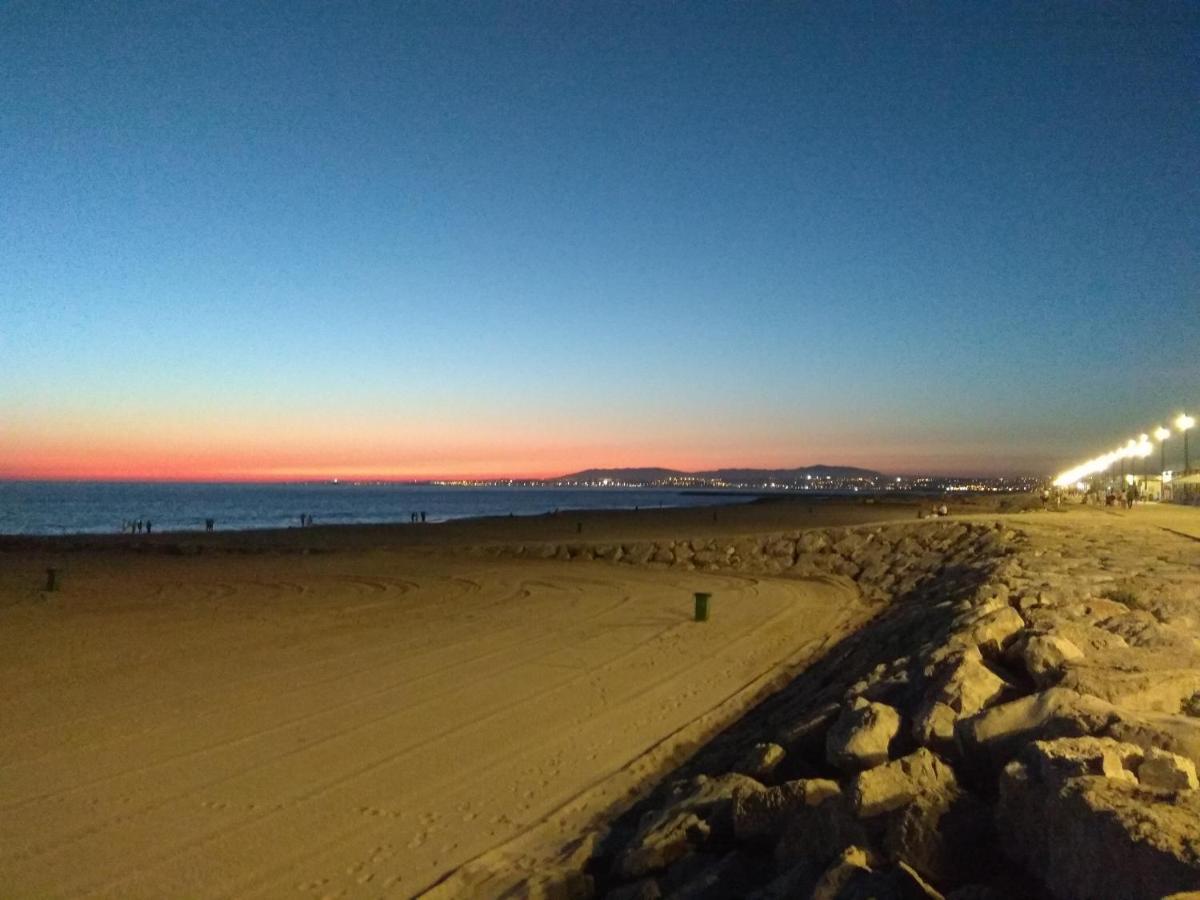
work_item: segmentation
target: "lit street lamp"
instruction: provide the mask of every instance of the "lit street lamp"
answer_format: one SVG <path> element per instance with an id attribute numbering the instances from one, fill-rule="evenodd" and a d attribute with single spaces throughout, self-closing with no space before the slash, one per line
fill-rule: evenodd
<path id="1" fill-rule="evenodd" d="M 1183 434 L 1184 444 L 1184 465 L 1183 470 L 1185 475 L 1189 472 L 1190 466 L 1188 447 L 1188 430 L 1192 428 L 1195 424 L 1195 419 L 1191 416 L 1184 414 L 1180 414 L 1176 419 L 1174 423 L 1177 429 Z"/>
<path id="2" fill-rule="evenodd" d="M 1137 456 L 1143 460 L 1142 471 L 1142 490 L 1144 491 L 1146 487 L 1147 465 L 1146 461 L 1152 452 L 1152 446 L 1149 439 L 1149 435 L 1144 433 L 1139 436 L 1135 452 Z"/>
<path id="3" fill-rule="evenodd" d="M 1165 501 L 1165 442 L 1170 436 L 1170 430 L 1159 425 L 1154 432 L 1154 438 L 1160 442 L 1160 499 Z"/>

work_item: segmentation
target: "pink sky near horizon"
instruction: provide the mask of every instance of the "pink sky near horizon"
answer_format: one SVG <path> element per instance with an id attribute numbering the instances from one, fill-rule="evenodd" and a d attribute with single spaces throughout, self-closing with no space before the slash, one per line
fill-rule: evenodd
<path id="1" fill-rule="evenodd" d="M 800 440 L 767 442 L 752 434 L 730 436 L 693 446 L 670 439 L 607 437 L 586 441 L 548 434 L 524 436 L 489 434 L 481 436 L 427 432 L 410 439 L 372 435 L 355 438 L 334 429 L 310 437 L 299 431 L 294 442 L 254 431 L 225 429 L 216 436 L 164 430 L 155 433 L 101 429 L 79 436 L 50 431 L 0 443 L 0 479 L 91 480 L 274 481 L 325 479 L 399 480 L 518 478 L 554 477 L 583 469 L 656 466 L 691 471 L 730 467 L 787 468 L 818 464 L 863 466 L 892 474 L 943 474 L 952 475 L 1038 473 L 1036 464 L 1024 469 L 1007 453 L 1004 465 L 981 472 L 979 446 L 938 447 L 927 441 L 897 439 L 888 445 L 831 435 Z"/>

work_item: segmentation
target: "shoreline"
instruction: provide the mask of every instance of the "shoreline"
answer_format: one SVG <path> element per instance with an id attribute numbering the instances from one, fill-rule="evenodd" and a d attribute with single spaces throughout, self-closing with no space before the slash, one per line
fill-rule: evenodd
<path id="1" fill-rule="evenodd" d="M 598 501 L 609 490 L 608 498 L 624 500 L 621 505 L 551 505 L 533 509 L 455 512 L 433 510 L 421 527 L 489 520 L 527 520 L 551 516 L 587 516 L 628 512 L 733 508 L 737 506 L 878 504 L 882 506 L 939 502 L 959 508 L 978 509 L 981 504 L 990 509 L 1031 496 L 1020 492 L 881 491 L 772 491 L 761 488 L 677 488 L 653 487 L 599 488 L 585 491 Z M 47 530 L 0 530 L 0 541 L 35 539 L 42 540 L 137 539 L 235 533 L 260 534 L 298 530 L 293 515 L 264 515 L 258 522 L 234 509 L 231 515 L 252 521 L 248 524 L 230 524 L 218 508 L 176 518 L 161 509 L 139 518 L 163 524 L 163 520 L 173 523 L 151 534 L 122 532 L 110 522 L 97 527 L 95 523 L 83 530 L 65 530 L 69 527 L 43 522 L 40 527 Z M 398 528 L 419 523 L 405 520 L 414 510 L 391 510 L 382 515 L 368 506 L 358 511 L 316 509 L 317 525 L 303 528 Z M 211 517 L 217 524 L 213 533 L 205 529 L 202 522 Z M 560 488 L 577 500 L 578 488 Z M 0 508 L 0 523 L 7 516 Z M 114 514 L 113 523 L 125 518 Z M 560 489 L 547 487 L 548 494 Z M 361 513 L 365 518 L 354 520 Z"/>
<path id="2" fill-rule="evenodd" d="M 644 528 L 653 529 L 650 536 L 662 536 L 679 527 L 698 527 L 706 533 L 708 524 L 720 524 L 722 533 L 734 528 L 767 530 L 835 524 L 840 512 L 855 507 L 869 512 L 865 516 L 852 515 L 845 524 L 865 524 L 873 520 L 869 511 L 878 511 L 883 522 L 901 517 L 897 511 L 915 512 L 939 499 L 954 513 L 1019 511 L 1036 505 L 1031 494 L 961 494 L 951 498 L 938 494 L 754 494 L 742 502 L 646 507 L 598 507 L 503 515 L 464 516 L 420 523 L 406 521 L 322 523 L 304 527 L 294 526 L 170 530 L 133 534 L 118 532 L 66 532 L 58 534 L 0 533 L 0 552 L 35 549 L 116 549 L 150 550 L 175 544 L 213 548 L 228 547 L 241 541 L 258 546 L 292 547 L 345 542 L 357 546 L 380 540 L 387 547 L 444 543 L 445 537 L 468 544 L 478 540 L 499 541 L 519 537 L 550 540 L 567 538 L 580 523 L 590 532 L 574 532 L 582 538 L 596 539 L 589 527 L 602 526 L 601 538 L 644 537 Z M 699 496 L 730 496 L 726 493 L 700 492 Z M 633 533 L 620 533 L 621 526 L 633 526 Z"/>

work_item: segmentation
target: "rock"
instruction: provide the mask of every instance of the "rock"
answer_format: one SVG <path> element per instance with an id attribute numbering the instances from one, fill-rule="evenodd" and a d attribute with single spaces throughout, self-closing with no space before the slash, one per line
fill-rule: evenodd
<path id="1" fill-rule="evenodd" d="M 823 779 L 798 779 L 758 792 L 740 792 L 734 795 L 732 810 L 734 834 L 739 841 L 743 841 L 766 837 L 775 838 L 779 836 L 788 822 L 799 809 L 818 805 L 831 797 L 838 797 L 842 791 L 836 782 Z"/>
<path id="2" fill-rule="evenodd" d="M 927 701 L 918 710 L 913 722 L 912 731 L 913 738 L 919 745 L 941 752 L 949 752 L 954 743 L 955 725 L 959 717 L 948 705 L 935 701 Z"/>
<path id="3" fill-rule="evenodd" d="M 769 777 L 783 760 L 786 754 L 784 748 L 773 742 L 761 742 L 756 744 L 748 750 L 734 767 L 734 771 L 755 779 L 761 781 Z"/>
<path id="4" fill-rule="evenodd" d="M 794 560 L 796 552 L 796 543 L 791 540 L 781 538 L 773 541 L 768 544 L 765 549 L 765 553 L 772 557 L 782 559 L 789 563 Z"/>
<path id="5" fill-rule="evenodd" d="M 852 880 L 861 874 L 870 874 L 869 853 L 861 847 L 853 846 L 845 849 L 835 861 L 822 873 L 812 891 L 810 900 L 834 900 L 845 896 L 844 892 Z"/>
<path id="6" fill-rule="evenodd" d="M 1160 748 L 1187 758 L 1200 768 L 1200 720 L 1188 716 L 1150 713 L 1139 713 L 1117 710 L 1115 719 L 1104 732 L 1113 738 L 1135 744 L 1146 750 Z"/>
<path id="7" fill-rule="evenodd" d="M 1105 700 L 1124 709 L 1152 712 L 1179 713 L 1183 703 L 1200 689 L 1200 669 L 1161 669 L 1139 672 L 1125 672 L 1097 666 L 1072 668 L 1061 680 L 1060 686 Z"/>
<path id="8" fill-rule="evenodd" d="M 1200 787 L 1197 777 L 1195 764 L 1190 760 L 1176 754 L 1150 747 L 1136 770 L 1138 781 L 1146 787 L 1168 790 L 1194 790 Z"/>
<path id="9" fill-rule="evenodd" d="M 1056 898 L 1119 897 L 1129 900 L 1148 900 L 1195 888 L 1200 882 L 1200 792 L 1187 791 L 1169 795 L 1121 780 L 1084 776 L 1046 784 L 1018 761 L 1007 765 L 1001 779 L 997 823 L 1004 851 L 1042 881 Z"/>
<path id="10" fill-rule="evenodd" d="M 889 745 L 900 729 L 900 715 L 893 707 L 857 698 L 841 715 L 830 729 L 826 737 L 826 757 L 831 764 L 846 771 L 872 767 L 887 761 Z"/>
<path id="11" fill-rule="evenodd" d="M 691 851 L 692 847 L 705 841 L 710 833 L 709 825 L 692 812 L 682 812 L 658 823 L 655 827 L 639 835 L 619 856 L 614 867 L 614 874 L 623 879 L 634 879 L 665 868 Z"/>
<path id="12" fill-rule="evenodd" d="M 901 900 L 944 900 L 943 896 L 923 880 L 920 875 L 904 862 L 885 870 L 872 868 L 870 854 L 861 848 L 849 848 L 842 857 L 827 869 L 816 882 L 810 895 L 813 900 Z"/>
<path id="13" fill-rule="evenodd" d="M 712 778 L 701 775 L 674 787 L 664 808 L 646 812 L 633 838 L 617 859 L 615 874 L 622 879 L 634 879 L 663 868 L 685 855 L 695 846 L 703 844 L 713 832 L 720 836 L 732 834 L 732 805 L 735 794 L 761 792 L 764 787 L 754 780 L 738 774 L 728 774 Z"/>
<path id="14" fill-rule="evenodd" d="M 1067 664 L 1081 661 L 1085 658 L 1082 650 L 1067 638 L 1051 634 L 1033 634 L 1027 638 L 1022 649 L 1022 657 L 1026 670 L 1037 685 L 1041 688 L 1046 688 L 1059 681 Z"/>
<path id="15" fill-rule="evenodd" d="M 1051 784 L 1063 779 L 1082 776 L 1098 776 L 1136 782 L 1134 774 L 1143 757 L 1143 750 L 1135 745 L 1106 738 L 1084 736 L 1043 741 L 1034 741 L 1022 749 L 1019 759 L 1044 783 Z"/>
<path id="16" fill-rule="evenodd" d="M 991 842 L 991 811 L 976 799 L 960 791 L 941 790 L 917 795 L 906 805 L 887 816 L 882 846 L 889 859 L 897 863 L 908 863 L 922 876 L 942 885 L 960 883 L 974 876 L 979 868 L 978 848 Z"/>
<path id="17" fill-rule="evenodd" d="M 827 547 L 828 543 L 828 539 L 824 532 L 820 530 L 809 530 L 801 533 L 797 540 L 797 551 L 800 553 L 810 554 L 819 552 Z"/>
<path id="18" fill-rule="evenodd" d="M 1102 651 L 1128 647 L 1127 641 L 1120 636 L 1100 628 L 1089 622 L 1080 622 L 1072 621 L 1058 613 L 1047 609 L 1040 608 L 1032 610 L 1029 614 L 1029 627 L 1041 633 L 1052 633 L 1071 642 L 1087 655 L 1095 651 Z"/>
<path id="19" fill-rule="evenodd" d="M 1116 710 L 1111 705 L 1093 697 L 1086 697 L 1062 687 L 1055 687 L 989 709 L 956 723 L 956 736 L 966 752 L 985 749 L 995 758 L 1007 758 L 1017 744 L 1028 738 L 1037 737 L 1048 739 L 1102 733 L 1108 725 L 1116 719 Z"/>
<path id="20" fill-rule="evenodd" d="M 870 841 L 866 828 L 851 812 L 841 796 L 835 796 L 815 806 L 805 806 L 797 809 L 786 826 L 774 850 L 774 856 L 779 869 L 785 871 L 802 863 L 820 868 L 826 865 L 846 848 L 853 845 L 868 846 Z"/>
<path id="21" fill-rule="evenodd" d="M 654 552 L 651 558 L 652 562 L 670 565 L 676 562 L 676 556 L 673 550 L 667 547 L 657 547 Z"/>
<path id="22" fill-rule="evenodd" d="M 958 787 L 953 770 L 927 748 L 921 748 L 911 754 L 889 763 L 859 773 L 851 782 L 846 791 L 850 809 L 860 817 L 873 817 L 902 807 L 918 795 L 940 793 L 953 793 Z"/>
<path id="23" fill-rule="evenodd" d="M 977 617 L 972 616 L 963 622 L 965 637 L 979 647 L 983 654 L 990 657 L 998 657 L 1003 650 L 1025 627 L 1024 621 L 1016 610 L 1008 606 L 1004 607 Z"/>
<path id="24" fill-rule="evenodd" d="M 945 705 L 961 717 L 975 714 L 1001 697 L 1009 686 L 985 665 L 978 649 L 972 648 L 947 661 L 929 700 Z"/>

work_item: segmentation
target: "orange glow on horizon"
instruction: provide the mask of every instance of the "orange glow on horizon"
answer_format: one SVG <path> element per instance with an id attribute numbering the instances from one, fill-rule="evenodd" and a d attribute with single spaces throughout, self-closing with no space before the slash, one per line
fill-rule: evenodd
<path id="1" fill-rule="evenodd" d="M 786 438 L 753 428 L 711 429 L 711 422 L 696 426 L 692 433 L 658 434 L 648 439 L 641 430 L 609 431 L 589 440 L 574 426 L 485 428 L 468 435 L 462 428 L 413 425 L 399 427 L 385 420 L 366 430 L 355 422 L 306 422 L 280 419 L 264 423 L 197 421 L 185 424 L 161 422 L 153 435 L 143 426 L 76 421 L 70 429 L 58 422 L 23 422 L 0 443 L 0 479 L 39 480 L 280 482 L 329 480 L 368 481 L 486 480 L 551 478 L 590 468 L 660 467 L 692 472 L 722 468 L 791 468 L 816 464 L 859 466 L 891 474 L 987 474 L 986 449 L 969 445 L 949 447 L 932 437 L 894 437 L 885 445 L 862 434 L 827 432 Z M 1022 471 L 1040 471 L 1035 455 L 1009 460 L 1006 473 L 1022 462 Z"/>

